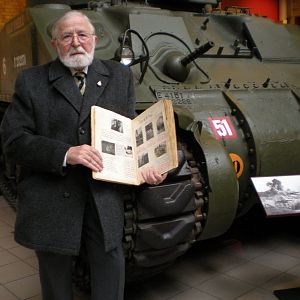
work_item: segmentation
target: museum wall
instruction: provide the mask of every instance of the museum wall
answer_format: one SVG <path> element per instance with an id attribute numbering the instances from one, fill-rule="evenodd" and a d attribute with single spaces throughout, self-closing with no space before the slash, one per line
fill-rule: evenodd
<path id="1" fill-rule="evenodd" d="M 0 28 L 2 28 L 5 23 L 14 17 L 18 14 L 23 11 L 26 5 L 26 0 L 0 0 L 0 8 L 1 6 L 0 13 Z"/>
<path id="2" fill-rule="evenodd" d="M 257 0 L 222 0 L 222 9 L 229 6 L 234 6 L 245 7 L 250 8 L 250 12 L 253 14 L 257 14 L 260 16 L 265 16 L 277 22 L 279 21 L 279 5 L 278 0 L 263 0 L 265 1 Z"/>

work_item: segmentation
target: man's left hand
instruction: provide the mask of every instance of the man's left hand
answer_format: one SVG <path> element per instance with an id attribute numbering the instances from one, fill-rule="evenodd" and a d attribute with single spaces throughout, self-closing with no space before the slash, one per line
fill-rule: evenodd
<path id="1" fill-rule="evenodd" d="M 152 168 L 148 169 L 143 169 L 145 170 L 141 171 L 141 174 L 146 183 L 150 184 L 151 185 L 157 185 L 161 183 L 166 179 L 167 175 L 167 173 L 161 174 L 156 169 Z"/>

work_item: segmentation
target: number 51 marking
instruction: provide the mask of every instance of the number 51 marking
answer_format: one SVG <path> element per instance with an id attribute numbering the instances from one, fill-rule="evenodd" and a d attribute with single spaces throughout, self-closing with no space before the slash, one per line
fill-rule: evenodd
<path id="1" fill-rule="evenodd" d="M 224 138 L 228 139 L 232 139 L 237 138 L 237 136 L 235 130 L 229 117 L 221 117 L 219 118 L 208 118 L 209 121 L 212 129 L 217 139 L 224 139 Z"/>

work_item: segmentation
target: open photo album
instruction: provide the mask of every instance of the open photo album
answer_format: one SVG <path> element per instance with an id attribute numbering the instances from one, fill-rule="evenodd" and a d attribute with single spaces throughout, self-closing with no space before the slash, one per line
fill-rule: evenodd
<path id="1" fill-rule="evenodd" d="M 97 180 L 101 180 L 133 185 L 139 185 L 144 182 L 140 172 L 145 168 L 154 167 L 162 174 L 178 166 L 176 133 L 173 108 L 171 100 L 161 100 L 151 106 L 142 113 L 132 120 L 121 115 L 98 106 L 92 106 L 91 111 L 92 146 L 101 153 L 104 167 L 101 172 L 93 172 L 93 178 Z"/>

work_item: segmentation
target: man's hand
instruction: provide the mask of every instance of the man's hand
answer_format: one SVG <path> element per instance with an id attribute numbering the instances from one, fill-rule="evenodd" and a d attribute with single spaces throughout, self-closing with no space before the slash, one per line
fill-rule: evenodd
<path id="1" fill-rule="evenodd" d="M 74 165 L 80 164 L 89 168 L 93 171 L 97 172 L 101 172 L 103 168 L 102 158 L 100 154 L 96 149 L 89 145 L 86 144 L 78 146 L 70 147 L 67 153 L 67 158 L 66 160 L 67 164 Z"/>
<path id="2" fill-rule="evenodd" d="M 155 169 L 153 168 L 149 168 L 151 169 L 143 169 L 145 170 L 141 171 L 141 174 L 146 183 L 153 185 L 157 185 L 164 181 L 167 176 L 167 173 L 161 174 Z"/>

